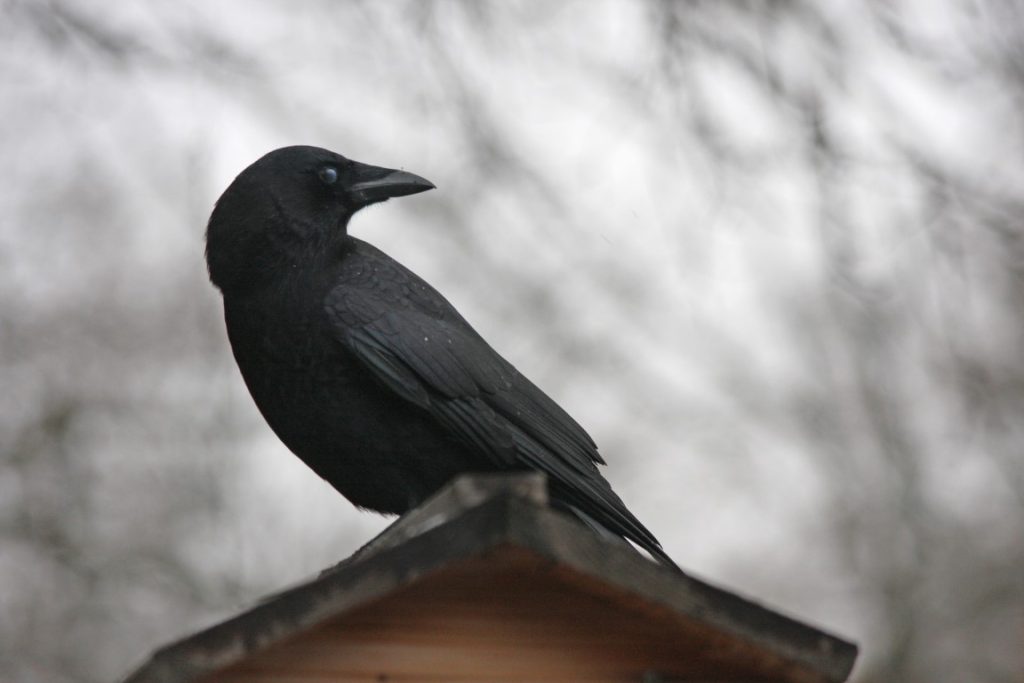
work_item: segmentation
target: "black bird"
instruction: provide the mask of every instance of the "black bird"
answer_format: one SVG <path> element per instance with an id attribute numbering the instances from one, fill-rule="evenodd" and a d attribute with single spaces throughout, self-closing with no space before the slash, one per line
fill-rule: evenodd
<path id="1" fill-rule="evenodd" d="M 433 287 L 381 251 L 347 233 L 348 222 L 358 210 L 374 203 L 435 188 L 432 183 L 412 173 L 362 164 L 321 148 L 297 145 L 272 151 L 241 172 L 218 200 L 208 223 L 206 257 L 211 282 L 223 293 L 226 326 L 234 355 L 256 404 L 275 433 L 303 461 L 356 506 L 399 515 L 420 503 L 458 474 L 466 472 L 536 470 L 547 474 L 552 502 L 590 525 L 632 540 L 668 566 L 676 567 L 653 536 L 629 511 L 597 469 L 603 462 L 592 439 L 569 415 L 494 350 Z"/>

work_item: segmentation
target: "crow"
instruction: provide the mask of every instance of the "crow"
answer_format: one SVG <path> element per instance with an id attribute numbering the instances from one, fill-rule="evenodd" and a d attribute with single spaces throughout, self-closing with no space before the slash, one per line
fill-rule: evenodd
<path id="1" fill-rule="evenodd" d="M 227 332 L 233 353 L 251 395 L 270 427 L 290 450 L 357 507 L 398 515 L 418 505 L 459 473 L 538 470 L 547 475 L 552 503 L 593 527 L 630 540 L 669 567 L 679 570 L 654 537 L 631 513 L 597 469 L 604 462 L 593 440 L 573 418 L 494 350 L 440 293 L 404 266 L 371 245 L 348 234 L 348 222 L 357 211 L 372 204 L 433 189 L 435 185 L 412 173 L 364 164 L 315 146 L 290 146 L 270 152 L 242 171 L 216 202 L 206 229 L 206 258 L 210 280 L 222 292 Z"/>

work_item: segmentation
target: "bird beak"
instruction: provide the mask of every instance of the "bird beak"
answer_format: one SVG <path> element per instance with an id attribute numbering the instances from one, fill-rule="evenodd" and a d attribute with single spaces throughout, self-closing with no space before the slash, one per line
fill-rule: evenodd
<path id="1" fill-rule="evenodd" d="M 414 194 L 436 188 L 431 182 L 417 175 L 403 171 L 356 163 L 353 179 L 346 192 L 353 203 L 359 208 L 391 198 Z"/>

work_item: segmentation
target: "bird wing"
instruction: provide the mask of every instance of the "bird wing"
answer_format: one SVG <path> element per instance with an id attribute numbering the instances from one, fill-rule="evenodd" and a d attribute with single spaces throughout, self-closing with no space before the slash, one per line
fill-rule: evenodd
<path id="1" fill-rule="evenodd" d="M 657 556 L 667 559 L 653 535 L 632 515 L 599 472 L 595 463 L 604 463 L 589 435 L 560 407 L 488 345 L 439 294 L 417 278 L 411 288 L 339 285 L 327 296 L 326 307 L 335 337 L 386 386 L 404 399 L 424 409 L 457 438 L 481 451 L 498 469 L 532 468 L 548 474 L 553 494 L 575 511 L 634 541 Z"/>
<path id="2" fill-rule="evenodd" d="M 346 326 L 339 340 L 391 390 L 434 415 L 459 436 L 486 450 L 505 465 L 516 465 L 516 440 L 532 439 L 572 472 L 579 474 L 597 473 L 594 463 L 602 461 L 592 440 L 574 420 L 479 337 L 464 330 L 461 325 L 414 310 L 391 308 L 357 326 Z M 553 464 L 543 469 L 556 469 Z"/>

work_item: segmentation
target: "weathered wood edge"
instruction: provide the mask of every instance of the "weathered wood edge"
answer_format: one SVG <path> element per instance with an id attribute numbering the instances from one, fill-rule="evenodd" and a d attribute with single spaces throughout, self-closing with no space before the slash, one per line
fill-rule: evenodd
<path id="1" fill-rule="evenodd" d="M 253 652 L 276 643 L 332 617 L 386 595 L 448 565 L 505 545 L 519 546 L 577 572 L 612 585 L 687 618 L 705 624 L 776 655 L 833 683 L 845 681 L 857 657 L 856 645 L 685 574 L 681 575 L 644 558 L 629 546 L 602 539 L 572 519 L 545 506 L 546 498 L 537 496 L 537 481 L 516 477 L 504 485 L 493 478 L 482 487 L 462 477 L 411 514 L 413 521 L 403 518 L 347 560 L 310 581 L 277 594 L 245 612 L 156 651 L 150 659 L 125 679 L 123 683 L 186 683 L 240 661 Z"/>
<path id="2" fill-rule="evenodd" d="M 592 533 L 580 533 L 580 525 L 567 516 L 548 508 L 529 509 L 523 502 L 514 501 L 508 511 L 508 542 L 529 549 L 584 575 L 619 588 L 680 615 L 707 625 L 764 649 L 819 675 L 825 680 L 837 683 L 847 680 L 859 650 L 854 643 L 763 606 L 756 602 L 689 575 L 683 575 L 641 556 L 631 547 L 608 541 Z"/>
<path id="3" fill-rule="evenodd" d="M 532 501 L 533 506 L 546 504 L 546 486 L 542 475 L 530 473 L 509 476 L 469 475 L 458 478 L 425 503 L 398 520 L 347 559 L 313 579 L 261 599 L 258 604 L 236 616 L 185 637 L 159 649 L 123 681 L 127 683 L 187 683 L 234 663 L 255 651 L 274 644 L 299 631 L 385 595 L 451 563 L 480 553 L 503 541 L 505 515 L 485 511 L 500 508 L 504 500 Z M 481 512 L 495 523 L 476 524 Z M 467 520 L 463 513 L 480 511 Z"/>

